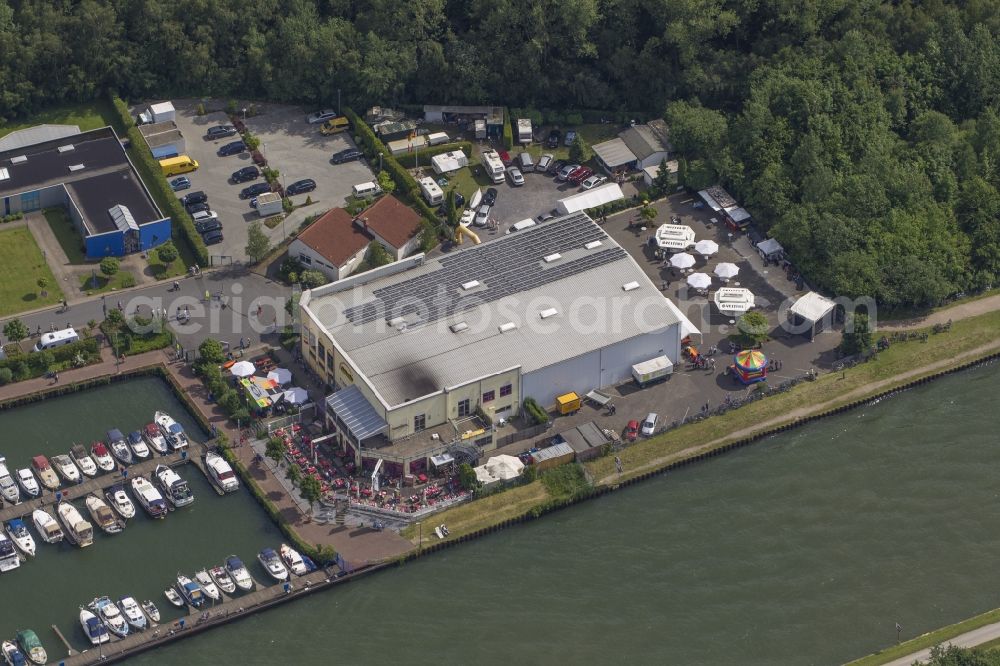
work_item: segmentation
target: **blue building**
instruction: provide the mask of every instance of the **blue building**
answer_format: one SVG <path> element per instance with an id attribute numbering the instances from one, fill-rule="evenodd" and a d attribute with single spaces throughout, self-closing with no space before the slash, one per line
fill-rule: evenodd
<path id="1" fill-rule="evenodd" d="M 138 176 L 119 139 L 109 127 L 31 143 L 7 142 L 7 149 L 0 153 L 0 214 L 26 213 L 56 206 L 64 207 L 80 233 L 87 258 L 98 259 L 107 256 L 121 256 L 153 248 L 171 239 L 171 219 L 162 214 Z"/>

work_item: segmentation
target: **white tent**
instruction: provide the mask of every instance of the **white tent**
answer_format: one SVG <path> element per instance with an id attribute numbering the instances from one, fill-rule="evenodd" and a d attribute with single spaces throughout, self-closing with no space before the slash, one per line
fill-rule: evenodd
<path id="1" fill-rule="evenodd" d="M 302 404 L 308 401 L 309 397 L 308 393 L 305 389 L 297 387 L 293 387 L 283 392 L 283 399 L 290 404 Z"/>
<path id="2" fill-rule="evenodd" d="M 658 227 L 654 235 L 658 248 L 673 251 L 681 251 L 687 249 L 695 243 L 695 232 L 691 227 L 684 225 L 663 224 Z"/>
<path id="3" fill-rule="evenodd" d="M 624 194 L 617 183 L 607 183 L 601 186 L 562 199 L 557 202 L 557 209 L 562 216 L 604 205 L 624 198 Z"/>
<path id="4" fill-rule="evenodd" d="M 743 288 L 722 288 L 715 292 L 713 299 L 714 303 L 722 314 L 738 316 L 743 314 L 755 306 L 755 299 L 754 295 L 750 290 Z"/>
<path id="5" fill-rule="evenodd" d="M 241 361 L 234 364 L 230 369 L 231 374 L 237 377 L 247 377 L 253 375 L 256 370 L 254 364 L 248 361 Z"/>
<path id="6" fill-rule="evenodd" d="M 441 174 L 456 171 L 468 165 L 468 158 L 461 149 L 455 151 L 451 151 L 431 157 L 432 166 L 436 173 Z"/>
<path id="7" fill-rule="evenodd" d="M 267 373 L 267 379 L 273 381 L 282 386 L 288 384 L 292 381 L 292 374 L 290 370 L 283 368 L 277 368 Z"/>
<path id="8" fill-rule="evenodd" d="M 518 477 L 524 469 L 524 464 L 516 457 L 504 454 L 489 458 L 485 466 L 488 471 L 493 475 L 503 480 L 509 480 Z"/>
<path id="9" fill-rule="evenodd" d="M 717 253 L 719 249 L 718 244 L 714 241 L 706 239 L 698 241 L 695 245 L 695 252 L 702 255 L 712 255 Z"/>
<path id="10" fill-rule="evenodd" d="M 722 262 L 717 265 L 714 270 L 715 275 L 724 279 L 730 279 L 739 273 L 739 268 L 736 264 L 728 262 Z"/>
<path id="11" fill-rule="evenodd" d="M 711 277 L 704 273 L 699 272 L 690 274 L 687 278 L 688 285 L 696 289 L 707 289 L 711 284 Z"/>
<path id="12" fill-rule="evenodd" d="M 808 329 L 801 331 L 804 333 L 808 332 L 810 339 L 814 338 L 816 332 L 826 327 L 832 319 L 832 313 L 836 305 L 832 300 L 814 292 L 809 292 L 797 300 L 788 311 L 788 316 L 793 325 L 797 327 L 808 325 Z"/>
<path id="13" fill-rule="evenodd" d="M 670 263 L 673 267 L 683 269 L 689 268 L 694 265 L 695 259 L 691 254 L 684 252 L 673 255 L 670 259 Z"/>

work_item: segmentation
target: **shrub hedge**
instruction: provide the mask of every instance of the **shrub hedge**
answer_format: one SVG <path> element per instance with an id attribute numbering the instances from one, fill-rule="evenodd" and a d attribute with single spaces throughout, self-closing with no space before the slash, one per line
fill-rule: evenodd
<path id="1" fill-rule="evenodd" d="M 531 418 L 535 425 L 539 425 L 547 423 L 549 420 L 548 414 L 538 404 L 532 397 L 526 397 L 523 402 L 524 410 Z"/>
<path id="2" fill-rule="evenodd" d="M 96 338 L 91 337 L 44 352 L 34 352 L 12 356 L 6 359 L 0 360 L 0 369 L 8 369 L 12 375 L 10 381 L 16 382 L 39 377 L 50 371 L 58 372 L 75 367 L 83 367 L 100 361 L 100 346 Z M 79 354 L 84 362 L 78 366 L 75 362 Z M 52 361 L 44 364 L 40 361 Z"/>

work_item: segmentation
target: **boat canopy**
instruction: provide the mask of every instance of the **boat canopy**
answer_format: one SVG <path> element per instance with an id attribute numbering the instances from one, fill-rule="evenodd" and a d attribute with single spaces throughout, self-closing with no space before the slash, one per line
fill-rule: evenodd
<path id="1" fill-rule="evenodd" d="M 108 450 L 104 443 L 98 442 L 94 444 L 93 449 L 96 454 L 102 456 L 108 455 Z"/>
<path id="2" fill-rule="evenodd" d="M 146 434 L 153 437 L 161 435 L 161 432 L 158 426 L 154 423 L 150 423 L 145 426 L 145 430 Z"/>
<path id="3" fill-rule="evenodd" d="M 13 531 L 18 531 L 26 527 L 22 519 L 18 518 L 15 518 L 8 521 L 8 527 Z"/>
<path id="4" fill-rule="evenodd" d="M 32 457 L 32 461 L 34 466 L 39 469 L 45 469 L 49 467 L 49 463 L 46 457 L 42 455 Z"/>
<path id="5" fill-rule="evenodd" d="M 268 559 L 277 558 L 276 552 L 271 548 L 266 548 L 261 551 L 261 556 Z"/>
<path id="6" fill-rule="evenodd" d="M 236 556 L 227 558 L 226 562 L 227 568 L 233 569 L 246 568 L 240 559 L 241 558 L 235 557 Z"/>
<path id="7" fill-rule="evenodd" d="M 137 430 L 129 434 L 128 438 L 131 443 L 138 443 L 142 438 L 141 432 Z"/>
<path id="8" fill-rule="evenodd" d="M 29 651 L 42 646 L 41 643 L 35 632 L 29 629 L 17 631 L 17 639 L 19 643 Z"/>
<path id="9" fill-rule="evenodd" d="M 125 439 L 121 431 L 117 429 L 112 429 L 107 432 L 107 437 L 109 442 L 121 441 Z"/>

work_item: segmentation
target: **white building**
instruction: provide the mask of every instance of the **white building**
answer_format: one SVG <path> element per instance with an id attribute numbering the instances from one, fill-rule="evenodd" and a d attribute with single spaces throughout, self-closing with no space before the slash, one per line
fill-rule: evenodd
<path id="1" fill-rule="evenodd" d="M 633 126 L 620 133 L 620 137 L 631 152 L 637 158 L 633 168 L 640 169 L 659 164 L 668 157 L 671 148 L 669 143 L 668 130 L 665 122 L 661 120 L 654 120 L 646 124 Z"/>
<path id="2" fill-rule="evenodd" d="M 584 191 L 559 200 L 556 207 L 560 213 L 566 215 L 589 209 L 622 199 L 625 196 L 617 183 L 607 183 L 592 189 Z"/>

